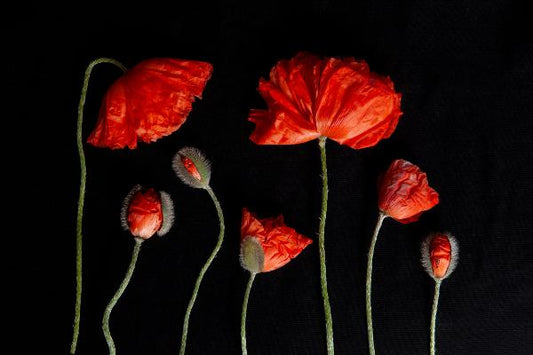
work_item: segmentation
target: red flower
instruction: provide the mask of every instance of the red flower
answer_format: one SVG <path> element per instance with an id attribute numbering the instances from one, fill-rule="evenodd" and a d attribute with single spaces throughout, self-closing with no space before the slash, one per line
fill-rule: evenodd
<path id="1" fill-rule="evenodd" d="M 448 233 L 435 233 L 428 236 L 422 244 L 422 264 L 430 276 L 437 280 L 441 280 L 449 276 L 454 270 L 458 262 L 459 252 L 458 244 L 455 238 Z"/>
<path id="2" fill-rule="evenodd" d="M 392 81 L 387 77 L 383 77 L 369 71 L 368 65 L 363 61 L 358 61 L 352 58 L 322 58 L 306 53 L 300 53 L 291 59 L 279 61 L 270 71 L 270 80 L 260 79 L 258 90 L 267 103 L 269 110 L 251 110 L 249 120 L 257 125 L 250 138 L 255 144 L 299 144 L 324 136 L 355 149 L 373 146 L 382 139 L 390 137 L 394 130 L 401 114 L 400 105 L 401 95 L 395 91 Z"/>
<path id="3" fill-rule="evenodd" d="M 121 217 L 123 228 L 130 231 L 133 236 L 144 239 L 148 239 L 155 234 L 162 235 L 166 234 L 172 225 L 174 219 L 172 202 L 169 195 L 162 191 L 158 192 L 152 188 L 144 189 L 137 184 L 130 192 L 124 200 Z"/>
<path id="4" fill-rule="evenodd" d="M 183 124 L 192 108 L 192 103 L 196 97 L 200 98 L 207 81 L 210 77 L 212 72 L 212 65 L 205 62 L 165 58 L 147 59 L 138 64 L 117 80 L 109 89 L 104 98 L 97 124 L 87 141 L 94 146 L 103 147 L 114 149 L 128 147 L 132 149 L 136 148 L 138 139 L 147 143 L 155 141 L 174 132 Z"/>
<path id="5" fill-rule="evenodd" d="M 439 196 L 437 192 L 428 185 L 428 181 L 425 173 L 421 171 L 419 167 L 407 161 L 401 159 L 393 161 L 389 168 L 381 180 L 379 188 L 379 209 L 388 216 L 402 223 L 409 223 L 418 220 L 423 211 L 429 210 L 439 202 Z"/>
<path id="6" fill-rule="evenodd" d="M 252 272 L 268 272 L 280 268 L 301 253 L 303 249 L 313 242 L 312 240 L 298 233 L 292 228 L 286 226 L 281 215 L 276 218 L 271 218 L 259 219 L 245 208 L 242 213 L 241 232 L 241 262 L 244 267 Z M 253 243 L 260 247 L 254 251 L 256 255 L 252 255 L 255 266 L 250 267 L 250 263 L 247 258 L 251 255 L 246 254 L 246 243 Z"/>

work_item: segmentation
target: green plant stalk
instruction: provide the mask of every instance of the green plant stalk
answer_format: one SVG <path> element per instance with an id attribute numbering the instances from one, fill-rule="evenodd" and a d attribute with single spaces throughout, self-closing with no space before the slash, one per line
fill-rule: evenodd
<path id="1" fill-rule="evenodd" d="M 430 355 L 436 355 L 436 345 L 435 347 L 436 339 L 436 319 L 439 300 L 441 280 L 435 280 L 435 286 L 431 317 L 430 334 Z"/>
<path id="2" fill-rule="evenodd" d="M 209 194 L 215 206 L 218 215 L 220 227 L 219 228 L 219 234 L 217 243 L 211 254 L 202 268 L 196 281 L 194 289 L 185 314 L 181 340 L 180 355 L 184 355 L 186 350 L 188 328 L 190 316 L 193 308 L 204 276 L 216 256 L 220 249 L 224 239 L 225 227 L 224 218 L 221 206 L 212 189 L 209 185 L 206 190 Z"/>
<path id="3" fill-rule="evenodd" d="M 387 216 L 382 212 L 380 212 L 373 234 L 369 251 L 368 256 L 367 270 L 366 281 L 366 311 L 367 325 L 368 339 L 369 355 L 375 355 L 374 339 L 373 332 L 372 316 L 371 295 L 372 275 L 372 271 L 373 257 L 378 235 L 384 220 Z"/>
<path id="4" fill-rule="evenodd" d="M 320 269 L 321 289 L 324 307 L 327 345 L 327 355 L 334 355 L 333 321 L 332 320 L 331 309 L 327 287 L 326 261 L 325 250 L 325 231 L 327 211 L 328 195 L 328 179 L 327 172 L 326 149 L 326 137 L 319 137 L 319 145 L 321 157 L 322 183 L 322 194 L 321 211 L 319 227 L 319 247 Z"/>
<path id="5" fill-rule="evenodd" d="M 119 62 L 110 58 L 100 58 L 91 61 L 86 69 L 78 108 L 77 133 L 77 146 L 80 162 L 80 166 L 81 174 L 77 214 L 76 235 L 76 295 L 75 310 L 73 326 L 73 333 L 70 351 L 70 354 L 75 354 L 78 340 L 81 316 L 82 277 L 82 226 L 86 184 L 86 161 L 83 146 L 82 127 L 83 129 L 83 113 L 85 104 L 89 81 L 93 68 L 100 63 L 111 63 L 126 72 L 126 68 Z"/>
<path id="6" fill-rule="evenodd" d="M 243 301 L 241 316 L 241 345 L 242 355 L 247 355 L 246 329 L 246 320 L 248 301 L 250 294 L 253 282 L 255 278 L 256 274 L 251 272 L 250 275 L 249 281 L 248 281 Z"/>
<path id="7" fill-rule="evenodd" d="M 135 238 L 135 245 L 132 254 L 131 260 L 125 276 L 123 280 L 118 289 L 108 304 L 105 310 L 102 322 L 102 328 L 109 350 L 109 355 L 116 355 L 116 348 L 112 336 L 111 337 L 109 322 L 111 313 L 114 307 L 121 296 L 127 287 L 130 281 L 136 265 L 141 246 L 144 240 L 141 238 Z"/>

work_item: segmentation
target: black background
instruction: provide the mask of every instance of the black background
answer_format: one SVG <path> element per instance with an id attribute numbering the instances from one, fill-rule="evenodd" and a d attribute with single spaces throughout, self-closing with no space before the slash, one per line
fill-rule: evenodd
<path id="1" fill-rule="evenodd" d="M 108 351 L 100 327 L 103 310 L 123 277 L 134 242 L 119 226 L 120 201 L 136 183 L 170 192 L 175 202 L 176 224 L 167 236 L 146 241 L 132 282 L 112 314 L 111 327 L 120 355 L 177 354 L 183 317 L 197 273 L 216 243 L 218 227 L 215 211 L 207 193 L 182 185 L 171 169 L 171 157 L 182 146 L 191 145 L 202 149 L 213 163 L 212 185 L 223 206 L 227 226 L 226 241 L 204 280 L 190 322 L 188 354 L 238 354 L 241 304 L 247 275 L 238 262 L 240 211 L 245 205 L 262 216 L 284 215 L 288 224 L 316 241 L 283 269 L 256 277 L 248 313 L 248 349 L 251 354 L 325 354 L 325 343 L 316 236 L 320 203 L 319 150 L 316 142 L 294 146 L 256 146 L 247 139 L 254 126 L 247 121 L 248 109 L 266 107 L 256 90 L 259 77 L 266 76 L 276 61 L 305 50 L 326 56 L 351 56 L 367 60 L 372 71 L 391 76 L 401 94 L 403 115 L 393 136 L 372 148 L 357 151 L 328 141 L 330 195 L 326 240 L 328 276 L 337 354 L 363 354 L 367 352 L 364 300 L 365 255 L 377 215 L 376 179 L 395 157 L 410 160 L 428 173 L 430 184 L 440 193 L 441 203 L 422 217 L 420 222 L 403 225 L 387 219 L 382 230 L 375 255 L 373 302 L 377 354 L 427 354 L 433 282 L 419 266 L 419 242 L 431 231 L 449 231 L 458 237 L 462 258 L 454 274 L 442 284 L 436 345 L 440 354 L 529 354 L 533 352 L 532 300 L 533 296 L 532 200 L 533 27 L 526 6 L 512 1 L 404 1 L 306 1 L 296 3 L 289 1 L 241 2 L 176 1 L 162 6 L 153 2 L 111 8 L 110 4 L 29 5 L 10 30 L 26 34 L 17 42 L 23 49 L 16 62 L 35 74 L 21 79 L 27 93 L 37 89 L 34 99 L 19 107 L 19 114 L 28 115 L 36 145 L 32 160 L 33 177 L 41 177 L 31 187 L 40 192 L 36 209 L 39 219 L 26 225 L 39 261 L 30 270 L 39 287 L 32 304 L 45 313 L 27 321 L 29 328 L 48 335 L 38 345 L 41 353 L 68 353 L 74 300 L 75 225 L 79 178 L 79 167 L 75 141 L 77 105 L 85 66 L 99 56 L 113 57 L 130 67 L 144 59 L 161 56 L 204 60 L 213 63 L 215 72 L 184 126 L 174 134 L 150 145 L 142 144 L 135 150 L 110 151 L 86 145 L 88 179 L 84 225 L 84 287 L 79 354 L 100 354 Z M 84 126 L 84 139 L 94 126 L 101 99 L 107 87 L 120 75 L 115 67 L 102 65 L 95 70 L 89 89 Z"/>

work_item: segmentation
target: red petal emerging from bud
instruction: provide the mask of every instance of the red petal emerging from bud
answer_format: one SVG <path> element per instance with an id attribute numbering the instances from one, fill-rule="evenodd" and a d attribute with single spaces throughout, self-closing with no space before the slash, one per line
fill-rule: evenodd
<path id="1" fill-rule="evenodd" d="M 301 253 L 303 249 L 313 242 L 312 240 L 298 233 L 293 229 L 284 224 L 283 217 L 259 219 L 253 214 L 246 209 L 243 209 L 241 228 L 241 242 L 248 238 L 255 238 L 260 244 L 264 253 L 264 266 L 262 272 L 268 272 L 280 268 Z"/>
<path id="2" fill-rule="evenodd" d="M 437 235 L 431 240 L 430 247 L 430 257 L 433 273 L 435 277 L 440 278 L 445 276 L 449 267 L 451 258 L 451 246 L 447 236 L 443 235 Z"/>
<path id="3" fill-rule="evenodd" d="M 192 176 L 198 180 L 202 180 L 202 178 L 198 170 L 194 164 L 191 159 L 185 156 L 181 156 L 181 160 L 185 168 L 189 173 Z"/>
<path id="4" fill-rule="evenodd" d="M 429 186 L 426 174 L 419 169 L 416 165 L 404 160 L 394 160 L 380 182 L 378 199 L 379 209 L 387 215 L 402 223 L 409 223 L 418 220 L 423 211 L 429 210 L 439 202 L 439 196 L 437 192 Z"/>
<path id="5" fill-rule="evenodd" d="M 147 239 L 151 237 L 160 230 L 163 223 L 163 213 L 160 193 L 152 188 L 144 190 L 138 186 L 136 189 L 132 190 L 133 194 L 127 196 L 125 203 L 125 223 L 133 236 Z"/>
<path id="6" fill-rule="evenodd" d="M 424 268 L 429 275 L 436 280 L 441 280 L 449 276 L 454 270 L 457 264 L 459 255 L 459 248 L 456 239 L 448 233 L 435 233 L 428 236 L 424 241 L 421 248 L 422 257 L 421 261 Z"/>

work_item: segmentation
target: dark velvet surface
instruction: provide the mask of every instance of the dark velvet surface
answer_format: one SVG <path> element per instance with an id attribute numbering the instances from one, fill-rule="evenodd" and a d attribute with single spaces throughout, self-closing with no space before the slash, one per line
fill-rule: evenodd
<path id="1" fill-rule="evenodd" d="M 180 147 L 191 145 L 202 149 L 213 163 L 212 185 L 224 208 L 227 230 L 224 245 L 205 277 L 190 321 L 188 354 L 240 354 L 240 311 L 247 275 L 238 262 L 240 213 L 244 205 L 264 217 L 284 214 L 287 223 L 316 242 L 284 268 L 256 277 L 248 308 L 248 348 L 250 354 L 325 354 L 324 314 L 320 294 L 317 234 L 321 187 L 318 142 L 292 146 L 256 146 L 247 139 L 254 126 L 247 121 L 248 109 L 266 107 L 255 88 L 278 59 L 289 58 L 302 49 L 326 56 L 352 56 L 367 60 L 372 71 L 391 76 L 401 94 L 403 115 L 393 136 L 370 149 L 357 150 L 327 142 L 330 198 L 326 232 L 327 269 L 337 354 L 367 354 L 364 291 L 366 253 L 377 216 L 376 180 L 394 158 L 405 158 L 426 170 L 431 185 L 440 193 L 441 203 L 415 223 L 403 225 L 389 219 L 383 224 L 374 259 L 373 305 L 377 354 L 427 354 L 433 283 L 420 266 L 419 243 L 431 231 L 449 231 L 458 238 L 462 257 L 454 274 L 442 284 L 436 344 L 439 354 L 533 354 L 533 249 L 532 245 L 533 149 L 533 28 L 525 6 L 517 2 L 505 1 L 306 1 L 225 2 L 177 1 L 165 6 L 150 2 L 111 9 L 110 4 L 30 5 L 12 29 L 30 29 L 30 35 L 21 42 L 25 53 L 20 60 L 36 74 L 22 83 L 40 93 L 36 100 L 19 108 L 30 116 L 39 146 L 32 159 L 42 178 L 39 184 L 39 219 L 28 227 L 41 262 L 31 268 L 39 287 L 31 307 L 40 307 L 41 315 L 27 321 L 30 330 L 47 336 L 37 344 L 29 337 L 26 345 L 39 345 L 40 353 L 68 353 L 75 296 L 75 226 L 79 171 L 75 137 L 77 107 L 85 66 L 99 56 L 114 57 L 129 67 L 146 58 L 163 56 L 207 60 L 215 67 L 202 99 L 196 102 L 187 122 L 175 134 L 135 150 L 105 150 L 86 145 L 88 173 L 84 231 L 84 287 L 79 354 L 102 354 L 108 352 L 100 327 L 103 310 L 125 274 L 134 243 L 130 235 L 120 229 L 120 202 L 135 183 L 168 191 L 175 201 L 176 223 L 168 235 L 145 242 L 133 279 L 111 316 L 111 329 L 120 355 L 161 355 L 178 353 L 184 314 L 197 274 L 216 242 L 218 224 L 215 210 L 206 192 L 182 185 L 171 169 L 171 158 Z M 118 69 L 103 65 L 94 71 L 85 112 L 84 139 L 94 126 L 104 91 L 120 75 Z"/>

